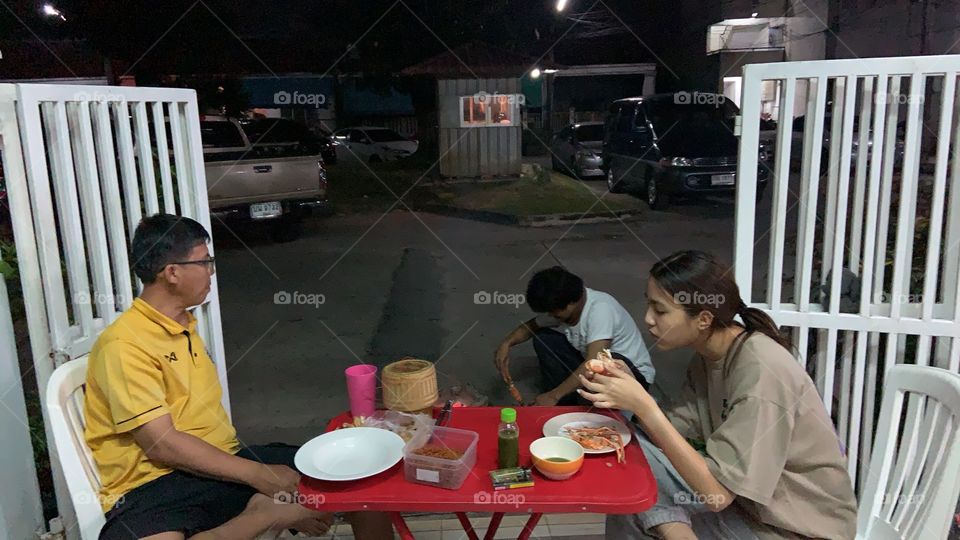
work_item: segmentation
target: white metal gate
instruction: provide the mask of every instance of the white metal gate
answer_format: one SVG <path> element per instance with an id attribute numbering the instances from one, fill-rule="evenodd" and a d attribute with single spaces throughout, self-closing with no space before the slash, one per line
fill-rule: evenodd
<path id="1" fill-rule="evenodd" d="M 960 366 L 960 245 L 960 161 L 957 157 L 960 130 L 956 87 L 960 56 L 926 56 L 761 64 L 744 67 L 735 236 L 735 276 L 746 301 L 767 311 L 779 324 L 790 328 L 801 357 L 812 371 L 822 397 L 848 450 L 849 470 L 859 492 L 865 482 L 882 378 L 893 363 L 933 365 L 957 371 Z M 760 94 L 762 81 L 777 81 L 779 116 L 775 132 L 761 132 Z M 769 201 L 756 202 L 758 154 L 761 143 L 771 152 Z M 790 166 L 799 162 L 799 173 Z"/>
<path id="2" fill-rule="evenodd" d="M 196 97 L 194 90 L 126 87 L 0 84 L 0 136 L 3 140 L 3 161 L 36 374 L 41 397 L 54 367 L 87 354 L 102 329 L 130 306 L 140 287 L 128 264 L 129 242 L 140 217 L 162 211 L 196 219 L 210 231 L 210 223 Z M 214 275 L 208 302 L 193 312 L 219 372 L 225 409 L 230 412 L 216 279 Z M 61 514 L 70 519 L 62 482 L 56 481 Z"/>

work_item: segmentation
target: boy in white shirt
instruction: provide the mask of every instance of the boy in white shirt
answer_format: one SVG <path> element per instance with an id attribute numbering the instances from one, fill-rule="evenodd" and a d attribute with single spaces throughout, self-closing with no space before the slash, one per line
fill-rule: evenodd
<path id="1" fill-rule="evenodd" d="M 546 406 L 575 404 L 577 400 L 576 389 L 581 385 L 577 375 L 584 372 L 586 360 L 597 358 L 597 353 L 609 348 L 612 356 L 624 362 L 646 389 L 654 381 L 655 370 L 636 323 L 620 303 L 609 294 L 585 287 L 581 278 L 558 266 L 536 272 L 528 284 L 525 300 L 537 316 L 519 326 L 507 335 L 495 352 L 495 364 L 502 374 L 509 369 L 509 351 L 513 346 L 532 339 L 541 369 L 543 392 L 536 399 L 535 404 Z"/>

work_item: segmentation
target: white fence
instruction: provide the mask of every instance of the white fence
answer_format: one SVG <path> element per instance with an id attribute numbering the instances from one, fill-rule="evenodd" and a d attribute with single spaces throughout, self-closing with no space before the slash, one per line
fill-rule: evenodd
<path id="1" fill-rule="evenodd" d="M 129 264 L 129 242 L 140 217 L 161 211 L 191 217 L 210 229 L 196 97 L 193 90 L 59 85 L 0 84 L 0 135 L 3 141 L 3 161 L 35 369 L 41 397 L 54 367 L 88 353 L 99 332 L 131 304 L 139 288 Z M 216 280 L 214 275 L 209 301 L 195 311 L 201 332 L 216 363 L 223 388 L 224 406 L 230 411 Z M 60 513 L 72 523 L 54 459 Z"/>
<path id="2" fill-rule="evenodd" d="M 859 493 L 866 478 L 882 379 L 887 369 L 896 363 L 934 365 L 957 371 L 960 366 L 960 197 L 958 148 L 960 131 L 956 86 L 960 55 L 761 64 L 744 67 L 735 239 L 736 279 L 748 303 L 766 310 L 779 324 L 791 328 L 800 356 L 814 374 L 819 391 L 848 449 L 849 469 Z M 776 133 L 760 133 L 761 83 L 775 80 L 779 90 L 779 117 Z M 759 145 L 763 142 L 772 150 L 769 222 L 762 203 L 755 202 Z M 909 409 L 910 418 L 919 419 L 919 410 Z"/>

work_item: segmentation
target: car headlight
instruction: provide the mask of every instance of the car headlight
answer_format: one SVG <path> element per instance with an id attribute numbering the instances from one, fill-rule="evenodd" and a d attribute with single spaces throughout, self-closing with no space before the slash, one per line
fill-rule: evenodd
<path id="1" fill-rule="evenodd" d="M 693 162 L 691 159 L 683 157 L 675 157 L 671 158 L 664 158 L 660 160 L 660 165 L 670 167 L 688 167 L 693 166 Z"/>

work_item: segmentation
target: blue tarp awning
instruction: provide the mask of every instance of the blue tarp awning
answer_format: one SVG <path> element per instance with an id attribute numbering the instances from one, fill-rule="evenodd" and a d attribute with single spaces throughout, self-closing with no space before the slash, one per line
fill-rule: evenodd
<path id="1" fill-rule="evenodd" d="M 242 78 L 242 88 L 248 94 L 251 107 L 274 108 L 330 108 L 333 102 L 334 92 L 334 81 L 333 77 L 309 76 L 284 76 L 280 77 L 263 76 Z"/>

